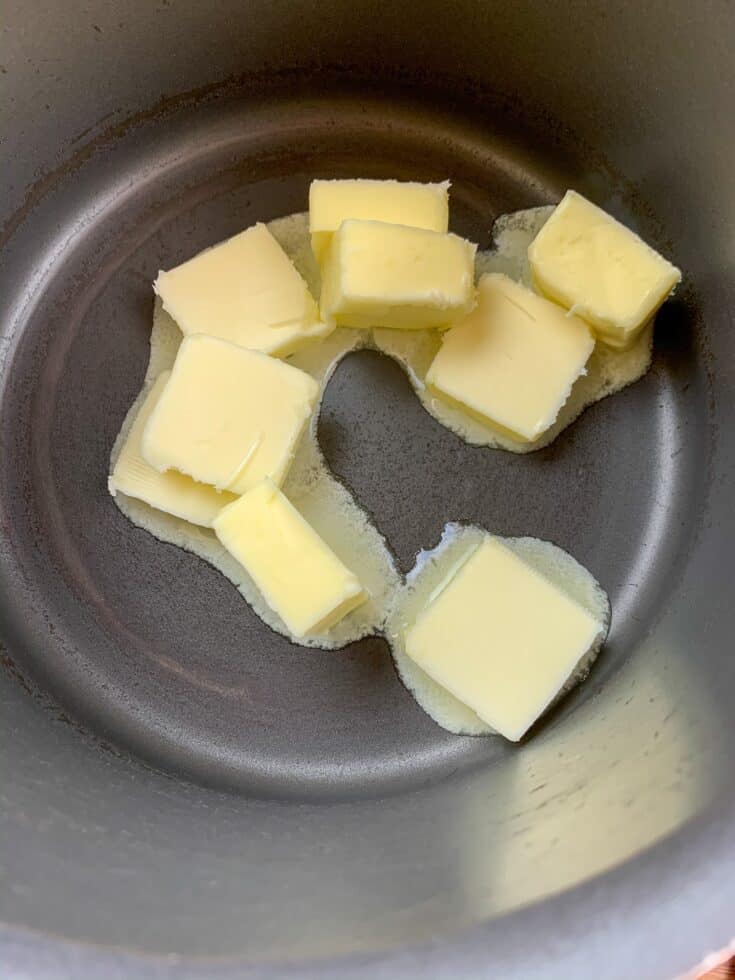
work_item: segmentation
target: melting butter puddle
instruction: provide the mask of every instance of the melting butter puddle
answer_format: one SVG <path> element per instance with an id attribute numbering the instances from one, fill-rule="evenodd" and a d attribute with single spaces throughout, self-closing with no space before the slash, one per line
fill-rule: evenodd
<path id="1" fill-rule="evenodd" d="M 400 677 L 424 710 L 444 728 L 457 734 L 488 734 L 494 731 L 476 713 L 434 680 L 406 655 L 403 641 L 405 629 L 410 626 L 435 592 L 455 567 L 462 564 L 469 553 L 482 542 L 488 533 L 481 527 L 451 523 L 446 526 L 439 544 L 433 549 L 419 553 L 415 566 L 406 577 L 405 583 L 387 617 L 384 629 Z M 498 536 L 499 540 L 560 590 L 570 596 L 604 626 L 601 636 L 606 636 L 610 618 L 610 605 L 606 594 L 589 572 L 565 551 L 552 543 L 529 537 L 509 538 Z M 585 677 L 600 648 L 601 641 L 580 661 L 574 673 L 560 691 L 559 698 Z"/>
<path id="2" fill-rule="evenodd" d="M 332 650 L 369 635 L 384 633 L 391 647 L 399 674 L 421 705 L 441 726 L 456 733 L 481 734 L 491 731 L 476 714 L 441 688 L 407 658 L 402 648 L 402 630 L 454 563 L 485 531 L 449 523 L 437 547 L 418 556 L 416 565 L 405 579 L 400 575 L 386 541 L 347 488 L 332 476 L 316 438 L 321 397 L 335 368 L 346 354 L 364 348 L 378 349 L 400 362 L 426 411 L 469 443 L 523 453 L 531 447 L 503 436 L 431 395 L 424 386 L 424 377 L 441 342 L 438 331 L 353 330 L 340 327 L 324 341 L 291 356 L 287 361 L 312 375 L 321 385 L 319 404 L 302 439 L 282 490 L 344 563 L 358 576 L 371 598 L 326 633 L 296 640 L 265 602 L 244 569 L 224 550 L 213 532 L 164 513 L 118 491 L 114 501 L 127 518 L 159 539 L 196 554 L 226 575 L 265 624 L 298 644 Z M 532 449 L 546 445 L 587 406 L 639 379 L 651 364 L 652 327 L 648 327 L 630 350 L 618 352 L 597 344 L 584 375 L 577 382 L 555 425 Z M 604 622 L 610 617 L 606 597 L 591 575 L 570 556 L 547 542 L 521 537 L 504 541 L 544 575 L 564 588 Z M 526 249 L 553 209 L 539 208 L 504 216 L 494 224 L 494 248 L 477 256 L 477 273 L 501 272 L 530 285 Z M 112 469 L 143 398 L 160 373 L 171 368 L 183 335 L 156 299 L 150 345 L 150 357 L 143 389 L 126 417 L 111 454 Z M 310 249 L 307 214 L 297 214 L 270 222 L 269 228 L 306 280 L 314 296 L 319 294 L 319 271 Z M 568 683 L 576 683 L 589 666 L 589 659 Z"/>

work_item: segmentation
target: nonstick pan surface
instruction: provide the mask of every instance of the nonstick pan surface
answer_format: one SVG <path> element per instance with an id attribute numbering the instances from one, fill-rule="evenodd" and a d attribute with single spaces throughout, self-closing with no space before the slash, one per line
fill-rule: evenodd
<path id="1" fill-rule="evenodd" d="M 672 977 L 735 933 L 733 567 L 733 190 L 721 177 L 733 151 L 732 8 L 712 3 L 708 21 L 692 25 L 683 4 L 649 9 L 566 3 L 564 46 L 539 5 L 428 4 L 420 33 L 401 3 L 378 25 L 369 5 L 322 4 L 318 33 L 310 4 L 73 4 L 10 11 L 20 29 L 10 45 L 7 168 L 0 353 L 0 641 L 3 651 L 5 950 L 18 976 L 374 976 L 534 976 Z M 154 275 L 252 223 L 306 208 L 308 182 L 317 175 L 452 179 L 452 229 L 487 247 L 494 216 L 555 200 L 572 185 L 621 217 L 682 267 L 686 284 L 657 318 L 653 369 L 641 382 L 588 410 L 548 448 L 522 457 L 467 446 L 423 412 L 399 366 L 373 351 L 348 356 L 324 396 L 318 436 L 330 466 L 374 518 L 405 572 L 450 520 L 473 521 L 506 535 L 530 534 L 559 543 L 591 570 L 610 594 L 614 615 L 610 639 L 590 679 L 549 716 L 525 745 L 452 736 L 434 725 L 400 684 L 384 641 L 372 637 L 335 653 L 296 648 L 261 624 L 229 583 L 206 564 L 128 524 L 105 491 L 108 452 L 145 372 Z"/>

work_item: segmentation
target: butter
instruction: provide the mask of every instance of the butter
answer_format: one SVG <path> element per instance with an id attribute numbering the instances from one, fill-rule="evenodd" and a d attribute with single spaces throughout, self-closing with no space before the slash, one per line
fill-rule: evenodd
<path id="1" fill-rule="evenodd" d="M 503 433 L 530 442 L 536 440 L 554 423 L 576 380 L 583 372 L 594 347 L 594 340 L 586 323 L 503 275 L 495 273 L 483 276 L 479 282 L 477 307 L 462 321 L 447 332 L 426 376 L 426 383 L 433 393 Z"/>
<path id="2" fill-rule="evenodd" d="M 230 239 L 203 252 L 172 270 L 159 272 L 154 288 L 166 311 L 174 318 L 184 335 L 205 334 L 248 348 L 284 357 L 305 346 L 328 335 L 332 329 L 320 321 L 317 306 L 305 283 L 281 247 L 264 224 L 257 224 Z"/>
<path id="3" fill-rule="evenodd" d="M 528 255 L 535 284 L 545 295 L 579 315 L 590 324 L 599 338 L 615 348 L 627 348 L 681 279 L 681 272 L 631 231 L 579 194 L 569 190 L 529 248 Z"/>
<path id="4" fill-rule="evenodd" d="M 350 220 L 343 222 L 334 236 L 322 269 L 321 310 L 325 321 L 353 327 L 380 327 L 410 329 L 448 326 L 468 312 L 474 304 L 474 259 L 476 246 L 458 236 L 382 222 Z"/>
<path id="5" fill-rule="evenodd" d="M 268 476 L 276 483 L 283 482 L 298 440 L 315 405 L 319 390 L 317 383 L 305 373 L 268 355 L 239 347 L 222 340 L 202 335 L 184 337 L 172 371 L 143 431 L 142 455 L 151 466 L 162 473 L 173 469 L 220 489 L 242 494 Z"/>
<path id="6" fill-rule="evenodd" d="M 311 183 L 309 195 L 309 216 L 312 250 L 318 261 L 322 261 L 333 235 L 345 219 L 372 220 L 403 225 L 446 233 L 448 229 L 448 198 L 449 182 L 426 184 L 393 180 L 352 179 L 348 180 L 315 180 Z"/>
<path id="7" fill-rule="evenodd" d="M 404 635 L 405 653 L 434 680 L 472 710 L 492 728 L 512 741 L 518 741 L 564 688 L 580 662 L 601 640 L 606 628 L 590 612 L 493 537 L 486 535 L 480 544 L 452 569 Z"/>
<path id="8" fill-rule="evenodd" d="M 171 374 L 167 370 L 158 377 L 140 407 L 130 429 L 108 481 L 109 492 L 114 497 L 118 491 L 145 502 L 155 508 L 199 526 L 211 527 L 214 519 L 222 508 L 237 499 L 232 493 L 218 492 L 214 487 L 196 482 L 189 477 L 175 471 L 162 473 L 150 466 L 143 457 L 141 445 L 144 429 Z"/>
<path id="9" fill-rule="evenodd" d="M 272 481 L 266 479 L 219 513 L 213 527 L 221 543 L 246 570 L 268 604 L 298 639 L 308 633 L 326 631 L 367 599 L 357 578 L 338 558 Z"/>

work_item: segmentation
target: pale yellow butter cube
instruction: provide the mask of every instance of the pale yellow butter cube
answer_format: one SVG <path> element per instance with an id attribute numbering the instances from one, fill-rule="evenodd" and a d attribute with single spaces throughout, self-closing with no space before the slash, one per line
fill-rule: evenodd
<path id="1" fill-rule="evenodd" d="M 246 570 L 270 607 L 277 613 L 294 636 L 301 637 L 308 633 L 325 632 L 368 598 L 357 577 L 345 566 L 272 481 L 266 479 L 220 513 L 214 523 L 215 532 L 223 545 Z"/>
<path id="2" fill-rule="evenodd" d="M 211 527 L 214 519 L 222 508 L 237 499 L 235 495 L 195 481 L 189 477 L 173 470 L 162 473 L 155 469 L 143 458 L 141 444 L 144 429 L 168 380 L 170 372 L 164 372 L 155 381 L 138 411 L 108 481 L 109 491 L 114 497 L 118 491 L 143 501 L 153 507 L 196 525 Z"/>
<path id="3" fill-rule="evenodd" d="M 630 230 L 579 194 L 569 190 L 529 248 L 528 255 L 535 284 L 545 295 L 571 310 L 590 323 L 598 337 L 613 347 L 622 348 L 628 347 L 681 279 L 681 272 Z"/>
<path id="4" fill-rule="evenodd" d="M 303 280 L 279 244 L 264 224 L 258 224 L 220 244 L 208 249 L 172 270 L 159 272 L 154 288 L 165 309 L 175 320 L 185 335 L 200 333 L 220 338 L 247 348 L 284 356 L 328 335 L 332 330 L 320 320 L 316 304 Z"/>
<path id="5" fill-rule="evenodd" d="M 468 312 L 474 304 L 474 261 L 476 246 L 458 236 L 382 222 L 346 220 L 334 236 L 322 269 L 321 309 L 325 321 L 353 327 L 378 327 L 412 329 L 448 326 Z"/>
<path id="6" fill-rule="evenodd" d="M 333 235 L 345 219 L 373 220 L 409 226 L 446 233 L 448 229 L 448 200 L 449 182 L 433 183 L 401 182 L 396 180 L 345 179 L 341 180 L 313 180 L 310 186 L 309 201 L 309 215 L 312 249 L 317 260 L 322 262 Z"/>
<path id="7" fill-rule="evenodd" d="M 204 483 L 239 494 L 243 493 L 268 476 L 279 484 L 284 478 L 303 429 L 314 408 L 319 390 L 317 383 L 306 373 L 265 354 L 245 349 L 216 338 L 194 335 L 183 339 L 171 375 L 143 431 L 142 455 L 150 465 L 162 472 L 174 469 Z"/>
<path id="8" fill-rule="evenodd" d="M 477 713 L 482 720 L 510 740 L 517 741 L 555 699 L 586 655 L 602 641 L 606 627 L 585 609 L 492 536 L 487 536 L 437 589 L 404 637 L 406 654 L 434 680 Z"/>
<path id="9" fill-rule="evenodd" d="M 426 383 L 434 393 L 444 400 L 457 405 L 469 414 L 518 439 L 531 442 L 537 439 L 553 424 L 575 381 L 583 373 L 595 342 L 585 322 L 501 274 L 487 274 L 480 279 L 478 291 L 478 305 L 466 318 L 444 335 L 442 345 L 427 373 Z"/>

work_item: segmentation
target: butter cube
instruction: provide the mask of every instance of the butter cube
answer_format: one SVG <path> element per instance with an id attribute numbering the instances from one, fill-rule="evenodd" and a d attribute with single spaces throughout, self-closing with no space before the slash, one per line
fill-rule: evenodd
<path id="1" fill-rule="evenodd" d="M 281 247 L 264 224 L 258 224 L 220 244 L 206 250 L 172 270 L 160 272 L 153 288 L 161 298 L 165 309 L 175 320 L 185 336 L 200 333 L 220 338 L 247 348 L 284 357 L 331 332 L 331 328 L 320 321 L 317 306 L 303 280 Z"/>
<path id="2" fill-rule="evenodd" d="M 466 318 L 444 335 L 443 343 L 426 375 L 426 383 L 437 396 L 458 406 L 469 414 L 518 439 L 531 442 L 537 439 L 553 424 L 575 381 L 583 372 L 594 345 L 594 340 L 585 322 L 501 274 L 487 274 L 481 278 L 478 291 L 478 305 Z"/>
<path id="3" fill-rule="evenodd" d="M 215 532 L 223 545 L 246 570 L 270 607 L 277 613 L 294 636 L 301 637 L 308 633 L 325 632 L 368 598 L 356 576 L 345 566 L 272 481 L 266 479 L 219 513 L 214 523 Z"/>
<path id="4" fill-rule="evenodd" d="M 409 657 L 444 688 L 477 713 L 482 720 L 510 740 L 517 741 L 553 701 L 588 652 L 601 641 L 605 627 L 585 609 L 492 536 L 487 536 L 437 589 L 412 626 L 405 631 L 405 650 Z"/>
<path id="5" fill-rule="evenodd" d="M 162 473 L 150 466 L 143 457 L 141 445 L 143 432 L 168 380 L 170 372 L 164 372 L 156 380 L 139 409 L 108 481 L 109 491 L 114 497 L 118 491 L 145 502 L 155 508 L 199 526 L 211 527 L 214 519 L 223 507 L 235 501 L 237 497 L 230 493 L 217 491 L 214 487 L 201 483 L 173 470 Z"/>
<path id="6" fill-rule="evenodd" d="M 322 269 L 321 309 L 325 321 L 353 327 L 419 328 L 446 327 L 468 312 L 474 304 L 474 267 L 475 245 L 455 235 L 375 221 L 345 220 L 335 234 Z"/>
<path id="7" fill-rule="evenodd" d="M 681 279 L 681 272 L 631 231 L 579 194 L 569 190 L 529 248 L 528 255 L 535 284 L 545 295 L 576 313 L 590 324 L 599 338 L 615 348 L 627 348 Z"/>
<path id="8" fill-rule="evenodd" d="M 301 433 L 314 408 L 319 390 L 317 383 L 306 373 L 267 355 L 239 347 L 222 340 L 202 335 L 193 335 L 184 339 L 178 352 L 171 375 L 143 431 L 142 455 L 149 464 L 161 472 L 173 469 L 220 489 L 242 494 L 268 476 L 279 485 L 285 476 Z"/>
<path id="9" fill-rule="evenodd" d="M 322 261 L 333 235 L 345 219 L 372 220 L 403 225 L 446 233 L 448 229 L 448 198 L 449 182 L 425 184 L 392 180 L 353 179 L 349 180 L 315 180 L 311 183 L 309 197 L 309 213 L 312 249 L 318 261 Z"/>

